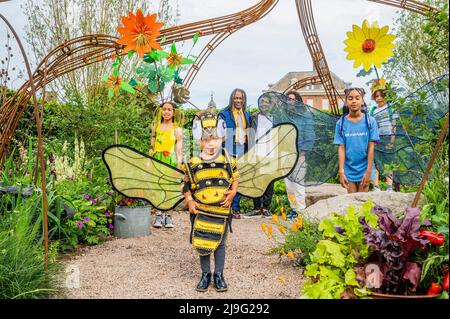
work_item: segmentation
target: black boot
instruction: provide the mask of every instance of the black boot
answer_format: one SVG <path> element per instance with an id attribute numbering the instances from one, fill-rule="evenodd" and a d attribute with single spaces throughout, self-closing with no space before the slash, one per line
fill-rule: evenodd
<path id="1" fill-rule="evenodd" d="M 211 281 L 211 273 L 204 272 L 203 274 L 202 272 L 202 276 L 196 288 L 196 290 L 200 292 L 204 292 L 207 291 Z"/>
<path id="2" fill-rule="evenodd" d="M 221 292 L 227 291 L 228 289 L 227 285 L 224 279 L 223 273 L 214 273 L 214 289 L 215 287 L 216 291 Z"/>

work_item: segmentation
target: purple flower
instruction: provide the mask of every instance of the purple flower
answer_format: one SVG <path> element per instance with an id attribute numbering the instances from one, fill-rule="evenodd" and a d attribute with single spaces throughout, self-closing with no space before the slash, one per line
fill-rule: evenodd
<path id="1" fill-rule="evenodd" d="M 113 190 L 109 190 L 107 193 L 107 195 L 111 196 L 112 194 L 113 196 L 114 191 Z"/>
<path id="2" fill-rule="evenodd" d="M 83 219 L 85 222 L 89 222 L 91 220 L 87 217 L 85 217 Z"/>
<path id="3" fill-rule="evenodd" d="M 91 199 L 89 200 L 93 203 L 97 203 L 97 200 L 95 199 Z"/>
<path id="4" fill-rule="evenodd" d="M 71 176 L 70 179 L 71 182 L 74 182 L 74 176 Z"/>
<path id="5" fill-rule="evenodd" d="M 8 174 L 10 178 L 12 175 L 12 169 L 9 169 Z"/>
<path id="6" fill-rule="evenodd" d="M 77 227 L 81 229 L 83 226 L 83 222 L 81 221 L 77 221 Z"/>
<path id="7" fill-rule="evenodd" d="M 114 225 L 113 224 L 109 224 L 109 228 L 112 229 L 114 228 Z"/>
<path id="8" fill-rule="evenodd" d="M 109 215 L 111 214 L 107 211 L 103 214 L 107 217 L 111 216 Z"/>
<path id="9" fill-rule="evenodd" d="M 87 194 L 83 194 L 81 195 L 87 199 L 90 199 L 90 196 Z"/>

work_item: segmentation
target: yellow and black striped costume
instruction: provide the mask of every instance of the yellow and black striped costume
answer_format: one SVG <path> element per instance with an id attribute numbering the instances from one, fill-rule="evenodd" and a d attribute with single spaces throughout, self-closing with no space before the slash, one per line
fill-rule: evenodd
<path id="1" fill-rule="evenodd" d="M 193 220 L 191 235 L 191 243 L 197 250 L 202 257 L 210 254 L 216 250 L 223 238 L 230 215 L 230 208 L 222 208 L 220 203 L 225 199 L 224 193 L 230 189 L 231 183 L 239 178 L 239 174 L 236 165 L 236 159 L 229 156 L 224 149 L 216 158 L 210 161 L 205 161 L 198 157 L 194 157 L 182 166 L 186 174 L 183 193 L 190 190 L 194 199 L 199 205 L 198 213 Z"/>

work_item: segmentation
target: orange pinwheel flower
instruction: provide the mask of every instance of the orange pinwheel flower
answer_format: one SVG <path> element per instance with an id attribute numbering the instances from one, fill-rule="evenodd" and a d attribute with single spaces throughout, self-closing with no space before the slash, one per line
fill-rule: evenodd
<path id="1" fill-rule="evenodd" d="M 166 57 L 168 66 L 177 67 L 181 65 L 183 60 L 183 58 L 181 55 L 172 52 Z"/>
<path id="2" fill-rule="evenodd" d="M 267 228 L 266 225 L 267 224 L 261 224 L 261 228 L 263 232 L 265 232 Z"/>
<path id="3" fill-rule="evenodd" d="M 276 223 L 277 221 L 278 223 L 278 215 L 274 214 L 273 216 L 272 214 L 272 221 Z"/>
<path id="4" fill-rule="evenodd" d="M 107 83 L 107 87 L 109 88 L 113 88 L 114 92 L 116 92 L 116 93 L 120 90 L 121 82 L 122 84 L 122 80 L 121 78 L 117 76 L 112 75 L 108 78 Z"/>
<path id="5" fill-rule="evenodd" d="M 290 250 L 287 254 L 288 257 L 292 259 L 295 259 L 294 253 L 291 251 Z"/>
<path id="6" fill-rule="evenodd" d="M 117 30 L 122 36 L 117 42 L 126 46 L 123 53 L 133 50 L 137 52 L 140 57 L 143 58 L 144 54 L 153 50 L 151 49 L 162 50 L 161 45 L 157 42 L 157 38 L 160 34 L 160 30 L 164 25 L 164 23 L 156 22 L 157 14 L 147 14 L 145 17 L 139 8 L 135 16 L 132 12 L 129 12 L 129 17 L 122 16 L 122 21 L 125 27 L 118 27 Z"/>
<path id="7" fill-rule="evenodd" d="M 294 232 L 297 233 L 299 229 L 297 225 L 295 224 L 293 224 L 292 227 Z"/>
<path id="8" fill-rule="evenodd" d="M 278 225 L 278 229 L 281 233 L 285 234 L 285 227 L 281 225 L 279 227 Z"/>

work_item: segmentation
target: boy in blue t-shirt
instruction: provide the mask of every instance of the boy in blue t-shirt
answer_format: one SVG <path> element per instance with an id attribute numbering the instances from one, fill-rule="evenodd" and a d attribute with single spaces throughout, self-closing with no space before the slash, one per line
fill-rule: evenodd
<path id="1" fill-rule="evenodd" d="M 374 148 L 379 139 L 378 127 L 375 119 L 367 114 L 362 112 L 362 108 L 364 104 L 364 97 L 365 91 L 360 88 L 345 89 L 345 101 L 349 111 L 348 115 L 345 115 L 337 122 L 335 131 L 334 144 L 339 145 L 338 153 L 339 161 L 339 170 L 340 182 L 343 187 L 347 189 L 348 193 L 363 192 L 368 192 L 370 180 L 374 178 Z"/>

